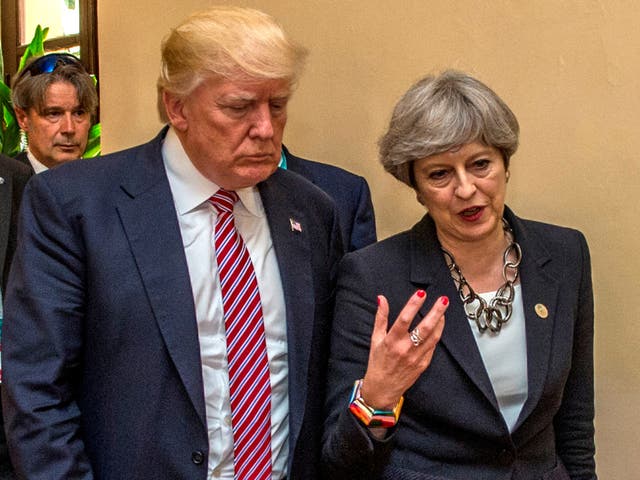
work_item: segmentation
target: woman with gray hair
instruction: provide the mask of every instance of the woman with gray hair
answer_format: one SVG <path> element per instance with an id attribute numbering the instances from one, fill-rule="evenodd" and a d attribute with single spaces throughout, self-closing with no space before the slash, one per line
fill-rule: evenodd
<path id="1" fill-rule="evenodd" d="M 379 143 L 381 160 L 386 170 L 415 190 L 417 199 L 429 212 L 412 229 L 346 256 L 340 268 L 328 374 L 327 415 L 323 454 L 328 475 L 333 479 L 402 479 L 459 480 L 595 479 L 593 372 L 593 298 L 588 247 L 581 232 L 519 218 L 504 204 L 511 156 L 517 151 L 519 126 L 509 107 L 487 86 L 466 74 L 448 71 L 436 77 L 427 76 L 412 86 L 396 105 L 388 130 Z"/>

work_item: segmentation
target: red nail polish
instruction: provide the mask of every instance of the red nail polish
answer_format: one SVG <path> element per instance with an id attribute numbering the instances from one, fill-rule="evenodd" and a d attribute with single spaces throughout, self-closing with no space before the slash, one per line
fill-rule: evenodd
<path id="1" fill-rule="evenodd" d="M 381 302 L 380 297 L 381 296 L 377 296 L 377 305 L 379 306 Z"/>
<path id="2" fill-rule="evenodd" d="M 416 292 L 416 293 L 418 297 L 423 298 L 426 296 L 426 292 L 423 290 L 421 289 Z"/>
<path id="3" fill-rule="evenodd" d="M 441 303 L 446 306 L 447 305 L 449 304 L 449 300 L 447 296 L 442 296 L 441 299 Z"/>

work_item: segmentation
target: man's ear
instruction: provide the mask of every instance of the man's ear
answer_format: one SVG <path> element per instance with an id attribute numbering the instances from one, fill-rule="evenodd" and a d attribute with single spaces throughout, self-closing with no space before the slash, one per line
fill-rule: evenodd
<path id="1" fill-rule="evenodd" d="M 16 114 L 17 121 L 20 127 L 24 132 L 28 132 L 29 130 L 29 125 L 28 116 L 26 112 L 22 109 L 18 107 L 14 107 L 14 110 Z"/>
<path id="2" fill-rule="evenodd" d="M 167 117 L 169 119 L 169 123 L 178 131 L 186 131 L 188 124 L 187 120 L 184 114 L 184 104 L 182 99 L 176 95 L 166 91 L 162 91 L 162 99 Z"/>

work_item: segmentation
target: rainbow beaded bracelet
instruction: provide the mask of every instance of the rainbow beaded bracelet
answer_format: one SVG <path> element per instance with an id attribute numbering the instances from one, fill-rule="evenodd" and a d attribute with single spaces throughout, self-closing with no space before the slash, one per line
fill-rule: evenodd
<path id="1" fill-rule="evenodd" d="M 389 428 L 395 426 L 398 420 L 404 400 L 402 395 L 393 410 L 378 410 L 371 407 L 362 399 L 361 394 L 363 379 L 360 379 L 355 382 L 350 401 L 349 409 L 354 416 L 367 427 L 376 427 Z"/>

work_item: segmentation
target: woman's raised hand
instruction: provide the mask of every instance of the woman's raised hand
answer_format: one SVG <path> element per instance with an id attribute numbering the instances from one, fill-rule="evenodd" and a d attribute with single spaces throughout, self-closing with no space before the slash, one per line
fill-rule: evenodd
<path id="1" fill-rule="evenodd" d="M 410 298 L 387 333 L 389 308 L 387 299 L 383 295 L 378 295 L 378 304 L 372 336 L 368 364 L 361 391 L 362 399 L 370 406 L 377 409 L 393 409 L 406 390 L 411 387 L 420 375 L 430 364 L 434 350 L 441 336 L 444 326 L 444 314 L 450 302 L 446 296 L 440 297 L 427 314 L 410 333 L 409 327 L 426 299 L 426 291 L 418 290 Z"/>

